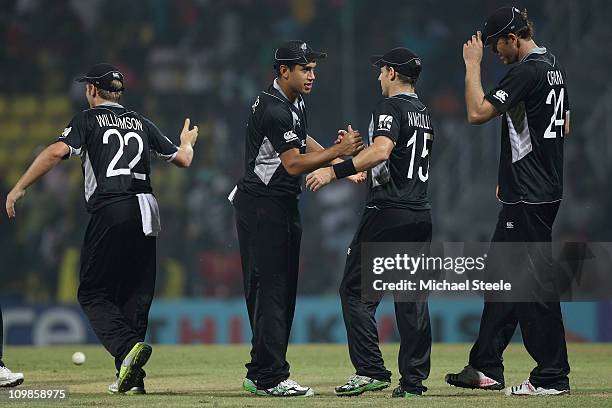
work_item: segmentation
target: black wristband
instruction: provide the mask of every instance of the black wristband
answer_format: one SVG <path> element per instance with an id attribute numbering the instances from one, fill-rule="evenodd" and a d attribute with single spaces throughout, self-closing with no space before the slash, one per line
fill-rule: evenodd
<path id="1" fill-rule="evenodd" d="M 355 169 L 354 164 L 352 159 L 333 165 L 332 167 L 335 173 L 337 179 L 340 179 L 356 174 L 357 170 Z"/>

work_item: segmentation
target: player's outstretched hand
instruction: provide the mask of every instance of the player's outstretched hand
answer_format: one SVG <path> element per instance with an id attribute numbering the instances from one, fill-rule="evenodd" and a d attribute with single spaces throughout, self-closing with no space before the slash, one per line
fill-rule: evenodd
<path id="1" fill-rule="evenodd" d="M 357 153 L 362 150 L 364 146 L 360 133 L 352 128 L 349 123 L 346 133 L 342 136 L 340 142 L 336 145 L 339 147 L 341 156 L 348 156 L 353 155 Z"/>
<path id="2" fill-rule="evenodd" d="M 357 184 L 361 183 L 367 180 L 367 172 L 365 171 L 363 171 L 347 177 L 347 179 L 348 179 L 354 183 Z"/>
<path id="3" fill-rule="evenodd" d="M 7 196 L 6 203 L 6 208 L 7 214 L 9 218 L 15 218 L 16 215 L 15 210 L 15 203 L 25 195 L 25 190 L 13 188 Z"/>
<path id="4" fill-rule="evenodd" d="M 466 42 L 463 46 L 463 57 L 466 64 L 476 64 L 480 65 L 481 61 L 482 61 L 483 51 L 482 35 L 480 31 L 477 31 L 476 35 L 472 35 L 471 39 Z"/>
<path id="5" fill-rule="evenodd" d="M 180 137 L 181 144 L 189 143 L 192 147 L 196 143 L 198 136 L 198 126 L 194 126 L 191 130 L 190 127 L 190 119 L 186 117 L 185 121 L 184 126 L 181 132 Z"/>
<path id="6" fill-rule="evenodd" d="M 325 167 L 317 170 L 308 174 L 306 178 L 306 185 L 311 191 L 315 192 L 326 185 L 330 183 L 334 180 L 335 176 L 334 171 L 331 167 Z"/>

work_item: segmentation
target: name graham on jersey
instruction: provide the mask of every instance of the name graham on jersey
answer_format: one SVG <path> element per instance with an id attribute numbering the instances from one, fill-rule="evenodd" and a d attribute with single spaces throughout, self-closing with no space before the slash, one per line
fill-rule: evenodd
<path id="1" fill-rule="evenodd" d="M 408 125 L 411 126 L 418 127 L 426 129 L 432 129 L 431 123 L 429 115 L 423 113 L 417 112 L 407 112 Z"/>
<path id="2" fill-rule="evenodd" d="M 128 117 L 121 118 L 114 115 L 105 114 L 96 115 L 96 118 L 100 127 L 115 127 L 123 129 L 138 130 L 143 130 L 143 126 L 140 120 L 136 118 Z"/>
<path id="3" fill-rule="evenodd" d="M 563 85 L 564 83 L 563 77 L 560 71 L 558 70 L 554 70 L 556 71 L 548 71 L 547 74 L 547 78 L 548 82 L 551 86 L 556 85 Z"/>

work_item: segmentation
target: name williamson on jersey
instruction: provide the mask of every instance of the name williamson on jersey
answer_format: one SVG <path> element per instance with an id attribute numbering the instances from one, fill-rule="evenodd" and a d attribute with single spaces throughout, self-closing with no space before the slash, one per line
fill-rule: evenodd
<path id="1" fill-rule="evenodd" d="M 122 129 L 135 130 L 143 131 L 143 126 L 140 120 L 136 118 L 130 117 L 118 117 L 114 115 L 108 114 L 100 114 L 95 116 L 98 123 L 101 128 L 106 127 L 113 127 Z"/>

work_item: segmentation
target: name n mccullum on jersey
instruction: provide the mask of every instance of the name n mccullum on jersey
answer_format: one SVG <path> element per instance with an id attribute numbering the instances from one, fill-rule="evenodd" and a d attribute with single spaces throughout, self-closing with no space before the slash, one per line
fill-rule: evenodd
<path id="1" fill-rule="evenodd" d="M 378 208 L 401 208 L 417 210 L 431 209 L 427 193 L 429 173 L 429 157 L 432 147 L 434 131 L 427 108 L 418 98 L 415 93 L 407 93 L 386 98 L 378 103 L 373 112 L 369 130 L 369 144 L 371 145 L 376 137 L 381 136 L 387 137 L 393 141 L 395 145 L 388 160 L 378 165 L 370 170 L 371 187 L 369 193 L 366 206 Z"/>

